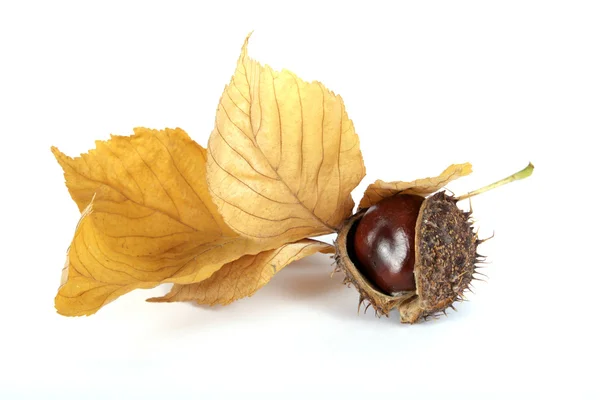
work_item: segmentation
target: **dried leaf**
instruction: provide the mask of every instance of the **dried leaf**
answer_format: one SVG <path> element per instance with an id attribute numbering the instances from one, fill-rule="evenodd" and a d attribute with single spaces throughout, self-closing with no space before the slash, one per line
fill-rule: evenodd
<path id="1" fill-rule="evenodd" d="M 471 173 L 472 169 L 470 162 L 462 164 L 454 164 L 448 167 L 438 177 L 420 179 L 410 182 L 404 182 L 400 181 L 392 182 L 386 182 L 378 180 L 368 186 L 359 204 L 359 209 L 367 208 L 379 202 L 385 198 L 390 197 L 398 193 L 414 194 L 426 196 L 439 190 L 453 180 Z"/>
<path id="2" fill-rule="evenodd" d="M 206 150 L 194 142 L 180 129 L 159 131 L 137 128 L 131 137 L 113 136 L 109 141 L 96 143 L 96 149 L 75 159 L 66 156 L 56 149 L 51 149 L 65 172 L 66 184 L 74 200 L 83 212 L 68 253 L 60 289 L 54 301 L 59 314 L 74 316 L 93 314 L 101 307 L 120 296 L 136 288 L 149 288 L 165 282 L 192 283 L 206 279 L 222 266 L 246 254 L 254 254 L 277 247 L 281 244 L 264 241 L 260 243 L 239 236 L 225 224 L 211 201 L 205 179 Z"/>
<path id="3" fill-rule="evenodd" d="M 226 223 L 239 234 L 254 239 L 276 239 L 283 243 L 333 232 L 340 223 L 351 214 L 354 205 L 350 193 L 366 173 L 359 146 L 359 141 L 352 122 L 348 117 L 341 97 L 331 92 L 318 82 L 307 83 L 289 71 L 276 72 L 248 57 L 246 39 L 234 75 L 224 91 L 218 107 L 215 126 L 208 143 L 207 180 L 212 197 Z"/>
<path id="4" fill-rule="evenodd" d="M 169 293 L 163 297 L 148 299 L 153 302 L 170 302 L 195 300 L 200 304 L 207 304 L 211 305 L 218 304 L 226 305 L 241 298 L 251 296 L 268 282 L 273 276 L 287 265 L 294 261 L 318 252 L 325 253 L 334 253 L 334 247 L 322 242 L 306 239 L 293 243 L 286 244 L 277 249 L 262 252 L 256 255 L 247 255 L 226 265 L 207 279 L 198 283 L 186 285 L 175 285 Z"/>

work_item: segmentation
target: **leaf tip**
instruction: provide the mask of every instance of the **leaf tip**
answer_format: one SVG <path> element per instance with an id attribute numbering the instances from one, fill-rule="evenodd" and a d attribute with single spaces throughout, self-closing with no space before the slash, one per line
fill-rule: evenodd
<path id="1" fill-rule="evenodd" d="M 72 158 L 68 156 L 60 151 L 57 147 L 53 146 L 51 146 L 50 150 L 58 163 L 61 167 L 62 168 L 64 173 L 66 174 L 66 166 L 69 165 L 69 161 Z"/>
<path id="2" fill-rule="evenodd" d="M 153 297 L 145 300 L 146 302 L 151 303 L 157 303 L 164 302 L 163 298 L 159 297 Z"/>
<path id="3" fill-rule="evenodd" d="M 251 30 L 247 35 L 242 46 L 241 50 L 240 59 L 244 59 L 247 55 L 248 54 L 247 49 L 249 41 L 254 31 L 255 30 Z"/>
<path id="4" fill-rule="evenodd" d="M 472 173 L 473 171 L 472 164 L 469 162 L 465 162 L 467 163 L 463 163 L 463 173 L 464 175 L 468 175 Z"/>
<path id="5" fill-rule="evenodd" d="M 323 254 L 335 254 L 335 247 L 329 244 L 325 243 L 324 244 L 320 249 L 319 252 Z"/>
<path id="6" fill-rule="evenodd" d="M 60 159 L 66 156 L 62 153 L 56 146 L 51 146 L 50 149 L 55 158 L 60 162 Z"/>
<path id="7" fill-rule="evenodd" d="M 98 310 L 91 310 L 84 312 L 78 312 L 70 308 L 65 306 L 59 299 L 60 295 L 56 294 L 54 301 L 54 307 L 57 314 L 61 316 L 68 317 L 74 317 L 89 316 L 95 313 Z"/>
<path id="8" fill-rule="evenodd" d="M 169 303 L 174 302 L 170 299 L 173 297 L 168 295 L 170 295 L 170 293 L 160 297 L 152 297 L 145 300 L 146 302 L 151 303 Z"/>

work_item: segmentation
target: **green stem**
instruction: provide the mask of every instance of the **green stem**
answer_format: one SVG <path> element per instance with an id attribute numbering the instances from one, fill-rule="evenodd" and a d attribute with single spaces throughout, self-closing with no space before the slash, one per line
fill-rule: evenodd
<path id="1" fill-rule="evenodd" d="M 530 162 L 527 167 L 516 173 L 496 182 L 489 185 L 483 187 L 474 191 L 469 192 L 456 198 L 458 201 L 466 199 L 488 191 L 511 182 L 529 177 L 532 173 L 534 169 L 534 165 Z"/>

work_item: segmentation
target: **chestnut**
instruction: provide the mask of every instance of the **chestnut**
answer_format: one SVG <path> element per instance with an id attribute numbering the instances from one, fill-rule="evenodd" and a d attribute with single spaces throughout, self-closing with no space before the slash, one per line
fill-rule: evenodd
<path id="1" fill-rule="evenodd" d="M 403 291 L 415 290 L 416 286 L 414 274 L 415 250 L 415 228 L 420 208 L 424 200 L 422 196 L 407 194 L 398 194 L 387 198 L 369 208 L 358 223 L 354 237 L 354 250 L 357 261 L 357 268 L 378 287 L 382 292 L 390 295 Z"/>

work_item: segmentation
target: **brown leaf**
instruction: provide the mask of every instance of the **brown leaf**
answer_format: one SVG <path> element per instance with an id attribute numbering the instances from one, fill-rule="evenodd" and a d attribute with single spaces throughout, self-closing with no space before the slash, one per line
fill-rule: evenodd
<path id="1" fill-rule="evenodd" d="M 107 142 L 97 142 L 96 149 L 74 159 L 66 156 L 56 149 L 51 149 L 65 172 L 66 184 L 82 215 L 68 253 L 60 289 L 54 301 L 59 314 L 74 316 L 93 314 L 101 307 L 120 296 L 136 288 L 150 288 L 165 282 L 186 284 L 201 281 L 209 277 L 222 266 L 246 254 L 254 254 L 277 247 L 281 244 L 264 241 L 260 243 L 239 236 L 225 224 L 211 201 L 205 179 L 206 150 L 194 142 L 180 129 L 159 131 L 137 128 L 133 137 L 114 136 Z"/>
<path id="2" fill-rule="evenodd" d="M 390 197 L 398 193 L 414 194 L 426 196 L 439 190 L 453 180 L 471 173 L 472 169 L 470 162 L 462 164 L 454 164 L 448 167 L 438 177 L 420 179 L 410 182 L 394 181 L 396 182 L 386 182 L 378 180 L 368 186 L 359 204 L 359 209 L 367 208 L 379 202 L 385 198 Z"/>
<path id="3" fill-rule="evenodd" d="M 252 239 L 276 239 L 282 243 L 333 232 L 340 223 L 351 214 L 354 205 L 350 193 L 366 173 L 359 146 L 359 141 L 352 122 L 348 117 L 341 97 L 331 92 L 318 82 L 305 82 L 289 71 L 276 72 L 248 57 L 246 38 L 235 73 L 220 100 L 214 129 L 209 140 L 207 170 L 208 185 L 213 199 L 226 223 L 239 234 Z"/>
<path id="4" fill-rule="evenodd" d="M 201 282 L 187 285 L 175 285 L 169 293 L 163 297 L 150 299 L 147 301 L 156 302 L 197 301 L 197 303 L 213 305 L 218 304 L 226 305 L 241 298 L 251 296 L 268 282 L 273 276 L 287 265 L 294 261 L 318 252 L 325 253 L 334 253 L 334 247 L 322 242 L 307 239 L 292 243 L 286 244 L 277 249 L 262 252 L 256 255 L 247 255 L 224 266 L 209 278 Z"/>

